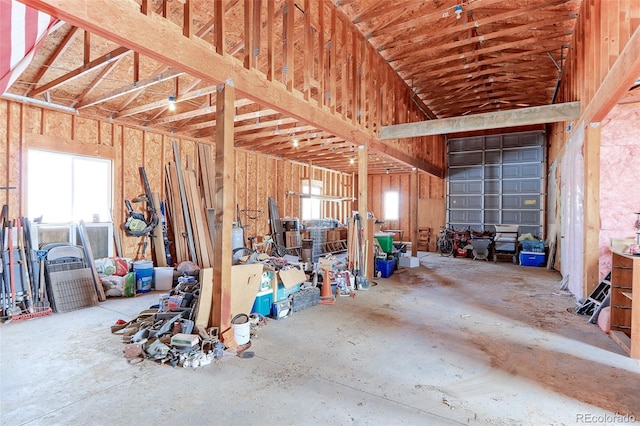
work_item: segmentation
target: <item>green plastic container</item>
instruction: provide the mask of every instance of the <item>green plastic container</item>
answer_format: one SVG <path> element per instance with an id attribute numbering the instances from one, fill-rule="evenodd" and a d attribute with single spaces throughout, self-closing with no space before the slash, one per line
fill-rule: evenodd
<path id="1" fill-rule="evenodd" d="M 391 253 L 393 249 L 393 234 L 380 233 L 380 234 L 373 235 L 380 245 L 382 249 L 385 253 Z"/>

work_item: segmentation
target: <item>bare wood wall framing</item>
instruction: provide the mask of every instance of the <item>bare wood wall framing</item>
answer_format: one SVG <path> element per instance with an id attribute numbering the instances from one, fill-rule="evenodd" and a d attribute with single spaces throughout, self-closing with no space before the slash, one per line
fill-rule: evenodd
<path id="1" fill-rule="evenodd" d="M 562 79 L 558 87 L 555 102 L 581 101 L 582 113 L 578 120 L 553 124 L 549 126 L 548 164 L 561 163 L 565 152 L 565 147 L 580 126 L 586 127 L 584 177 L 584 188 L 588 188 L 585 195 L 583 269 L 582 284 L 583 292 L 578 297 L 586 296 L 599 282 L 598 266 L 600 254 L 598 244 L 600 228 L 599 172 L 600 122 L 630 89 L 640 73 L 640 64 L 637 53 L 640 48 L 640 3 L 626 0 L 582 1 L 574 36 L 571 42 L 568 56 L 563 59 Z M 549 201 L 557 205 L 561 203 L 562 194 L 557 193 L 557 200 Z M 559 212 L 555 212 L 555 218 L 551 218 L 550 222 L 558 222 Z M 556 253 L 561 253 L 558 246 Z"/>
<path id="2" fill-rule="evenodd" d="M 369 175 L 368 180 L 368 209 L 374 214 L 376 218 L 385 222 L 381 229 L 390 229 L 403 230 L 403 241 L 411 241 L 414 234 L 414 223 L 420 228 L 431 228 L 432 235 L 438 232 L 440 226 L 445 225 L 444 190 L 445 192 L 444 180 L 421 172 L 418 176 L 417 194 L 411 189 L 411 174 L 399 174 Z M 398 221 L 384 220 L 384 194 L 389 191 L 398 191 L 400 195 L 400 207 L 399 212 L 400 216 Z M 418 199 L 417 211 L 413 212 L 410 207 L 412 198 Z M 417 215 L 417 222 L 413 221 L 413 214 Z"/>
<path id="3" fill-rule="evenodd" d="M 624 0 L 605 0 L 601 1 L 583 1 L 576 26 L 576 33 L 571 42 L 570 53 L 563 63 L 562 79 L 558 91 L 556 103 L 580 101 L 584 111 L 594 98 L 598 89 L 604 81 L 634 33 L 640 26 L 640 2 Z M 576 122 L 563 122 L 550 125 L 548 163 L 552 164 L 561 152 L 575 130 Z"/>
<path id="4" fill-rule="evenodd" d="M 26 153 L 28 148 L 33 148 L 108 159 L 113 161 L 113 209 L 114 221 L 121 237 L 124 254 L 132 258 L 138 249 L 139 239 L 125 235 L 121 227 L 127 216 L 124 200 L 134 198 L 144 193 L 144 188 L 140 178 L 139 167 L 144 166 L 152 191 L 160 194 L 161 200 L 166 198 L 164 170 L 166 164 L 174 160 L 172 142 L 177 140 L 183 165 L 199 172 L 198 157 L 198 144 L 215 144 L 212 140 L 183 138 L 83 117 L 57 111 L 0 99 L 0 183 L 0 187 L 16 187 L 15 190 L 0 190 L 0 204 L 9 204 L 11 216 L 27 215 L 26 207 Z M 257 235 L 269 234 L 267 199 L 272 196 L 277 200 L 280 216 L 300 217 L 301 198 L 286 195 L 287 191 L 301 192 L 303 180 L 312 169 L 313 178 L 323 182 L 324 195 L 337 196 L 352 196 L 353 175 L 289 161 L 257 153 L 235 149 L 236 173 L 236 203 L 239 209 L 263 210 L 264 214 L 257 222 L 257 229 L 249 230 Z M 344 221 L 350 213 L 350 202 L 337 203 L 325 202 L 325 215 Z"/>

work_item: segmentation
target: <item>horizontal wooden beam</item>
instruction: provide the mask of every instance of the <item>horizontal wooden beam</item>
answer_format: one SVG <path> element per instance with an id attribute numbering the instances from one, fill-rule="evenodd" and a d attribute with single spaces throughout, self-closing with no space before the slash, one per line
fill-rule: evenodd
<path id="1" fill-rule="evenodd" d="M 569 103 L 550 105 L 488 113 L 403 124 L 382 127 L 380 135 L 383 140 L 415 137 L 420 136 L 445 134 L 470 131 L 513 127 L 527 125 L 565 121 L 580 118 L 580 102 Z"/>
<path id="2" fill-rule="evenodd" d="M 640 38 L 640 27 L 635 30 L 603 81 L 598 88 L 595 94 L 586 107 L 582 117 L 585 123 L 596 122 L 602 121 L 615 105 L 620 101 L 633 85 L 640 75 Z"/>
<path id="3" fill-rule="evenodd" d="M 244 96 L 264 106 L 269 107 L 359 145 L 367 145 L 372 149 L 403 163 L 442 177 L 445 171 L 423 160 L 416 158 L 382 142 L 370 131 L 354 125 L 343 118 L 305 100 L 299 92 L 289 90 L 280 83 L 268 81 L 264 74 L 244 68 L 244 63 L 231 56 L 216 54 L 209 45 L 201 40 L 185 37 L 176 25 L 160 16 L 153 14 L 148 16 L 141 13 L 136 2 L 97 2 L 90 0 L 20 0 L 28 5 L 132 50 L 208 82 L 233 85 L 239 97 Z"/>

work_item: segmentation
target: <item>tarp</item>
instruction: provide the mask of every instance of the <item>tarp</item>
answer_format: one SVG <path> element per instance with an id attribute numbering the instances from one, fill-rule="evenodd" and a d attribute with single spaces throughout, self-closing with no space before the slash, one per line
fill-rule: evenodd
<path id="1" fill-rule="evenodd" d="M 47 35 L 59 20 L 29 7 L 15 0 L 0 0 L 0 95 L 4 94 L 26 68 Z"/>

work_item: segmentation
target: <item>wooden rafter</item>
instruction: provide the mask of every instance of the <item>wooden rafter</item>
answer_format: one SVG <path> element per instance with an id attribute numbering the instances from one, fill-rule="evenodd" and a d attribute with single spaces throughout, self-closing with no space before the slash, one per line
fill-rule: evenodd
<path id="1" fill-rule="evenodd" d="M 82 102 L 76 107 L 79 109 L 85 108 L 99 103 L 103 103 L 115 98 L 129 94 L 135 91 L 140 90 L 170 79 L 183 75 L 184 73 L 175 69 L 169 69 L 161 73 L 133 83 L 129 85 L 118 88 L 97 98 L 87 101 Z"/>
<path id="2" fill-rule="evenodd" d="M 28 95 L 32 97 L 57 87 L 74 79 L 96 70 L 116 60 L 121 56 L 130 52 L 130 50 L 124 47 L 118 47 L 112 51 L 60 77 L 52 81 L 32 90 Z"/>
<path id="3" fill-rule="evenodd" d="M 491 26 L 491 24 L 513 20 L 514 18 L 527 17 L 531 17 L 533 12 L 539 8 L 538 3 L 529 7 L 520 7 L 482 18 L 475 19 L 465 25 L 455 25 L 439 28 L 437 35 L 444 40 L 449 40 L 452 35 L 458 34 L 469 28 L 481 28 Z M 396 37 L 392 38 L 388 43 L 381 43 L 378 48 L 380 51 L 393 50 L 395 56 L 401 56 L 411 52 L 411 46 L 420 45 L 424 42 L 425 36 L 421 34 L 413 35 L 405 30 L 396 32 Z M 473 12 L 481 10 L 480 2 L 474 2 L 467 5 L 467 12 Z M 552 0 L 544 5 L 546 7 L 551 7 L 562 3 L 566 0 Z M 431 16 L 431 20 L 423 23 L 423 25 L 442 19 L 442 15 L 436 14 Z M 415 20 L 425 20 L 430 17 L 420 17 Z M 397 34 L 406 34 L 407 36 L 398 38 Z M 495 3 L 497 0 L 487 0 L 491 3 Z"/>
<path id="4" fill-rule="evenodd" d="M 525 32 L 534 28 L 540 29 L 546 26 L 551 26 L 571 19 L 575 19 L 577 16 L 568 13 L 566 16 L 555 16 L 542 21 L 537 21 L 513 27 L 479 35 L 474 37 L 469 37 L 449 43 L 445 43 L 434 46 L 428 46 L 422 49 L 415 49 L 399 55 L 394 53 L 393 58 L 394 61 L 400 61 L 410 58 L 414 59 L 431 58 L 438 55 L 439 52 L 465 47 L 481 41 L 482 42 L 505 37 L 508 37 L 518 33 Z"/>
<path id="5" fill-rule="evenodd" d="M 559 34 L 555 33 L 540 37 L 530 37 L 514 41 L 508 42 L 474 51 L 470 51 L 458 54 L 451 54 L 440 58 L 422 62 L 409 73 L 402 75 L 406 78 L 413 74 L 415 74 L 430 70 L 435 66 L 448 66 L 447 63 L 451 62 L 459 64 L 462 59 L 471 60 L 479 56 L 490 54 L 511 49 L 521 49 L 527 46 L 538 48 L 542 42 L 549 40 L 563 39 L 571 33 L 568 29 L 567 32 Z M 558 40 L 557 45 L 558 49 L 563 44 L 564 40 Z"/>
<path id="6" fill-rule="evenodd" d="M 26 90 L 25 96 L 32 96 L 32 92 L 35 87 L 40 81 L 44 75 L 56 60 L 66 51 L 69 46 L 69 43 L 73 38 L 79 27 L 72 26 L 67 33 L 49 56 L 44 63 L 40 68 L 37 73 L 32 82 L 33 86 L 27 92 Z"/>

